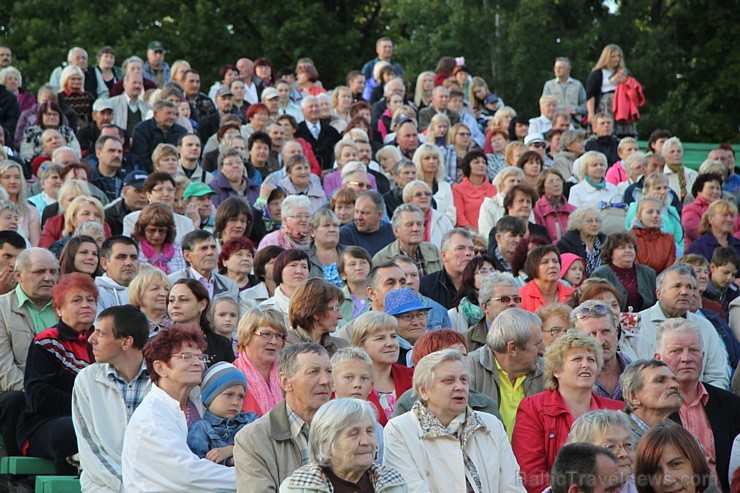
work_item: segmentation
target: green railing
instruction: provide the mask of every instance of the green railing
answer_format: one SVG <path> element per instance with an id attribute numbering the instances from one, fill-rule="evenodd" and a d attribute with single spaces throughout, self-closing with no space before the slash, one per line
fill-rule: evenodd
<path id="1" fill-rule="evenodd" d="M 702 143 L 682 142 L 684 151 L 683 156 L 683 164 L 697 171 L 701 164 L 705 161 L 707 156 L 710 151 L 718 147 L 718 144 L 714 143 Z M 645 151 L 647 148 L 647 141 L 640 141 L 638 142 L 640 150 Z M 736 155 L 740 154 L 740 145 L 733 145 Z M 736 167 L 740 165 L 740 163 L 736 163 Z"/>

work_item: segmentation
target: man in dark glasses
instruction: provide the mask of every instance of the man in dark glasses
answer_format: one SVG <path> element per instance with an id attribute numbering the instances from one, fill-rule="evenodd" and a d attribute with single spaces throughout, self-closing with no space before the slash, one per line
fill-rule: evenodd
<path id="1" fill-rule="evenodd" d="M 480 306 L 485 315 L 483 319 L 466 332 L 469 351 L 473 351 L 486 345 L 487 334 L 492 323 L 500 313 L 509 308 L 519 308 L 522 299 L 518 291 L 518 285 L 510 273 L 494 272 L 482 279 L 478 297 Z"/>

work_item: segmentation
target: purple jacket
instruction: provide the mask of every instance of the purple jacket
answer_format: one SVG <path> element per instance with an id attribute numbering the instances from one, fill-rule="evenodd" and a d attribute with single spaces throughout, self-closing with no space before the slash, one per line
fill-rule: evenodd
<path id="1" fill-rule="evenodd" d="M 342 187 L 341 168 L 326 175 L 324 178 L 323 186 L 326 197 L 331 197 L 332 193 L 336 190 Z M 369 173 L 367 173 L 368 179 L 373 190 L 377 191 L 377 186 L 375 178 Z"/>
<path id="2" fill-rule="evenodd" d="M 711 231 L 710 231 L 702 235 L 692 242 L 686 253 L 691 254 L 697 254 L 702 256 L 711 261 L 714 250 L 721 245 L 719 243 Z M 729 234 L 728 243 L 728 247 L 733 248 L 740 257 L 740 240 Z"/>
<path id="3" fill-rule="evenodd" d="M 212 202 L 214 207 L 218 207 L 223 201 L 231 197 L 239 197 L 240 195 L 234 190 L 229 182 L 222 173 L 218 173 L 209 185 L 215 193 L 212 197 Z M 247 189 L 245 198 L 250 207 L 253 206 L 256 200 L 259 196 L 259 187 L 245 175 L 244 179 L 247 180 Z"/>

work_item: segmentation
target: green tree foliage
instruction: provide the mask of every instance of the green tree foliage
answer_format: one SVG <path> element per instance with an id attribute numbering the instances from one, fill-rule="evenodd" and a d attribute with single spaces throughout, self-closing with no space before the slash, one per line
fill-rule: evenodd
<path id="1" fill-rule="evenodd" d="M 396 42 L 396 55 L 412 85 L 420 71 L 433 70 L 441 56 L 464 56 L 473 73 L 486 78 L 491 89 L 525 116 L 536 116 L 543 83 L 552 76 L 553 58 L 567 55 L 573 62 L 573 77 L 585 82 L 604 45 L 615 42 L 624 49 L 627 66 L 643 85 L 647 100 L 639 127 L 643 137 L 656 127 L 666 127 L 687 141 L 738 140 L 740 57 L 734 55 L 735 12 L 732 3 L 707 0 L 617 0 L 615 12 L 609 12 L 602 0 L 282 0 L 274 3 L 263 0 L 211 0 L 136 2 L 65 0 L 4 0 L 0 13 L 0 40 L 13 48 L 18 65 L 33 89 L 47 80 L 52 68 L 64 62 L 70 46 L 86 46 L 92 57 L 101 46 L 112 45 L 122 57 L 134 54 L 144 57 L 147 44 L 157 38 L 168 48 L 167 60 L 186 59 L 203 74 L 204 86 L 217 78 L 219 66 L 243 56 L 271 58 L 276 68 L 294 66 L 296 59 L 306 56 L 314 59 L 323 82 L 330 87 L 344 82 L 345 74 L 373 57 L 376 38 L 389 35 Z"/>

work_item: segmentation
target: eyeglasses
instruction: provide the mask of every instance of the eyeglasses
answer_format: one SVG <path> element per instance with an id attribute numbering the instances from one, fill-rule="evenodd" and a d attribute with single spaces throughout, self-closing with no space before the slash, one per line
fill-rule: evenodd
<path id="1" fill-rule="evenodd" d="M 329 306 L 327 307 L 327 311 L 339 312 L 340 308 L 338 304 L 337 306 Z"/>
<path id="2" fill-rule="evenodd" d="M 405 313 L 397 316 L 398 318 L 407 322 L 411 322 L 414 318 L 418 318 L 419 321 L 423 321 L 427 320 L 428 316 L 427 311 L 421 311 L 415 312 Z"/>
<path id="3" fill-rule="evenodd" d="M 411 196 L 417 199 L 432 197 L 432 193 L 430 192 L 425 191 L 423 192 L 417 192 Z"/>
<path id="4" fill-rule="evenodd" d="M 459 132 L 458 131 L 457 136 L 469 136 L 467 137 L 471 136 L 471 133 L 465 132 Z"/>
<path id="5" fill-rule="evenodd" d="M 479 249 L 475 249 L 474 247 L 474 253 L 477 255 L 483 255 L 487 254 L 487 249 L 481 248 Z M 493 272 L 493 270 L 489 271 L 492 272 Z M 477 271 L 476 273 L 478 273 Z"/>
<path id="6" fill-rule="evenodd" d="M 188 352 L 182 352 L 180 353 L 173 354 L 173 357 L 178 357 L 183 360 L 189 362 L 195 359 L 204 364 L 210 363 L 212 359 L 210 355 L 198 353 Z"/>
<path id="7" fill-rule="evenodd" d="M 605 316 L 609 313 L 609 309 L 606 305 L 600 304 L 594 304 L 593 306 L 587 307 L 583 307 L 577 310 L 575 314 L 578 319 L 583 319 L 595 316 L 600 318 Z"/>
<path id="8" fill-rule="evenodd" d="M 284 216 L 292 219 L 296 219 L 302 221 L 307 221 L 310 219 L 310 215 L 306 214 L 295 214 L 297 215 Z"/>
<path id="9" fill-rule="evenodd" d="M 162 235 L 166 235 L 168 231 L 168 228 L 164 227 L 146 227 L 145 229 L 145 233 L 151 235 L 159 234 Z"/>
<path id="10" fill-rule="evenodd" d="M 541 331 L 549 334 L 553 336 L 556 336 L 566 331 L 568 329 L 558 327 L 554 327 L 546 330 L 544 329 Z"/>
<path id="11" fill-rule="evenodd" d="M 253 333 L 263 338 L 264 340 L 269 341 L 274 338 L 279 341 L 285 342 L 287 339 L 287 335 L 281 334 L 276 332 L 266 331 L 260 329 L 256 329 Z"/>
<path id="12" fill-rule="evenodd" d="M 360 189 L 367 190 L 371 189 L 371 185 L 370 184 L 365 182 L 349 181 L 348 184 Z"/>
<path id="13" fill-rule="evenodd" d="M 634 442 L 625 442 L 623 443 L 611 443 L 604 445 L 604 448 L 615 454 L 620 449 L 627 453 L 631 453 L 634 447 Z"/>
<path id="14" fill-rule="evenodd" d="M 491 268 L 480 268 L 474 272 L 477 275 L 487 275 L 495 271 Z"/>
<path id="15" fill-rule="evenodd" d="M 491 298 L 490 301 L 499 301 L 505 304 L 509 304 L 512 300 L 515 303 L 521 303 L 522 299 L 522 297 L 518 295 L 510 296 L 505 296 L 502 296 Z"/>
<path id="16" fill-rule="evenodd" d="M 175 188 L 171 187 L 154 187 L 151 191 L 158 193 L 173 193 L 175 192 Z"/>

